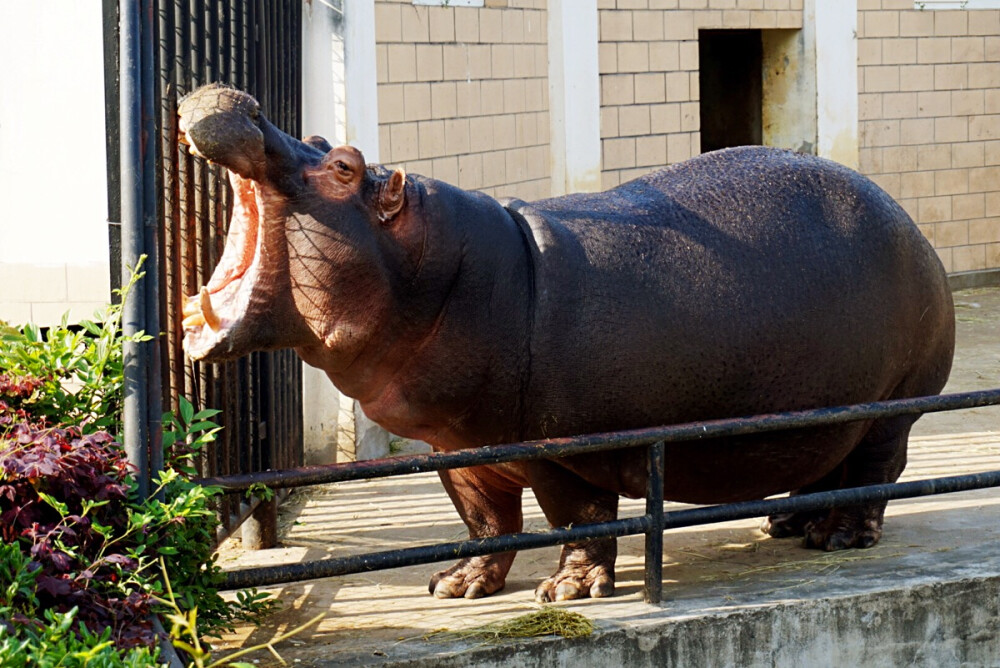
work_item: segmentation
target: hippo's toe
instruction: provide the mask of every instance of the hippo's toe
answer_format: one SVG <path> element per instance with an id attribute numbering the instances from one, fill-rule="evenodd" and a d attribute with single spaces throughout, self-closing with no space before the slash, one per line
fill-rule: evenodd
<path id="1" fill-rule="evenodd" d="M 613 570 L 604 565 L 596 565 L 588 569 L 574 568 L 564 568 L 551 577 L 543 581 L 535 590 L 535 600 L 541 603 L 577 599 L 587 597 L 595 598 L 608 597 L 613 595 L 615 587 Z"/>
<path id="2" fill-rule="evenodd" d="M 818 511 L 816 512 L 792 513 L 784 513 L 768 516 L 762 522 L 760 530 L 774 538 L 801 537 L 805 535 L 807 527 L 821 522 L 827 511 Z"/>
<path id="3" fill-rule="evenodd" d="M 833 551 L 850 548 L 868 548 L 873 546 L 881 539 L 882 529 L 882 520 L 865 517 L 859 513 L 839 512 L 835 509 L 827 518 L 806 527 L 804 547 Z"/>

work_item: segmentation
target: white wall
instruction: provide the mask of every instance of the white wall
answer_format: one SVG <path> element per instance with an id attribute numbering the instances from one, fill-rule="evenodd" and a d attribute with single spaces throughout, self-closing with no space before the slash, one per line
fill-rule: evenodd
<path id="1" fill-rule="evenodd" d="M 0 318 L 18 322 L 32 319 L 43 324 L 56 321 L 62 312 L 71 308 L 74 317 L 90 317 L 94 308 L 108 300 L 109 282 L 102 20 L 101 3 L 97 0 L 52 0 L 38 1 L 0 0 L 0 203 Z"/>

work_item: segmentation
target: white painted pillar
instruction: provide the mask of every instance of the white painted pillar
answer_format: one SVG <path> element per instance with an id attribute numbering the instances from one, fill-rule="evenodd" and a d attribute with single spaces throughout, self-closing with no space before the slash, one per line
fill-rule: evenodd
<path id="1" fill-rule="evenodd" d="M 350 144 L 359 148 L 370 163 L 379 160 L 374 0 L 344 0 L 343 16 L 335 6 L 321 0 L 303 0 L 303 135 L 322 135 L 333 145 Z M 306 365 L 303 370 L 303 414 L 305 458 L 307 464 L 331 463 L 337 460 L 338 436 L 345 435 L 353 440 L 355 432 L 353 411 L 340 411 L 342 401 L 354 402 L 341 396 L 324 372 Z M 345 450 L 355 451 L 353 445 Z"/>
<path id="2" fill-rule="evenodd" d="M 344 26 L 343 15 L 336 8 L 324 2 L 306 0 L 303 4 L 303 36 L 302 127 L 304 136 L 321 135 L 334 146 L 346 143 L 345 73 L 344 68 Z"/>
<path id="3" fill-rule="evenodd" d="M 303 5 L 302 45 L 303 49 L 302 136 L 321 135 L 334 146 L 346 143 L 345 115 L 344 34 L 343 18 L 335 8 L 324 2 L 304 0 Z M 304 458 L 307 465 L 334 463 L 337 459 L 338 443 L 340 394 L 323 371 L 307 365 L 303 365 L 303 420 Z"/>
<path id="4" fill-rule="evenodd" d="M 815 49 L 817 104 L 817 154 L 855 169 L 859 167 L 859 135 L 857 38 L 857 25 L 858 9 L 857 0 L 807 0 L 804 6 L 804 26 L 807 42 L 812 41 Z"/>
<path id="5" fill-rule="evenodd" d="M 322 0 L 303 0 L 303 65 L 303 133 L 322 135 L 333 145 L 350 144 L 360 149 L 369 163 L 379 161 L 375 19 L 374 0 L 343 0 L 343 15 L 336 6 Z M 357 402 L 340 394 L 324 372 L 307 365 L 303 371 L 303 413 L 306 464 L 332 463 L 339 458 L 369 458 L 388 454 L 389 434 L 362 415 Z"/>
<path id="6" fill-rule="evenodd" d="M 551 0 L 548 6 L 550 137 L 553 196 L 573 192 L 593 192 L 601 189 L 600 91 L 598 56 L 599 38 L 597 0 Z"/>
<path id="7" fill-rule="evenodd" d="M 345 33 L 346 143 L 360 149 L 368 162 L 379 162 L 378 100 L 377 87 L 375 20 L 374 0 L 345 0 Z"/>

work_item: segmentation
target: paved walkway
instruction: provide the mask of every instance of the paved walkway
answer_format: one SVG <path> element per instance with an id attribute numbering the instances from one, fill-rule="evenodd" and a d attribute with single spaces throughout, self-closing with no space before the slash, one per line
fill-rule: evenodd
<path id="1" fill-rule="evenodd" d="M 800 549 L 798 539 L 773 540 L 758 531 L 758 519 L 667 532 L 665 538 L 663 607 L 642 604 L 642 536 L 620 539 L 615 598 L 562 604 L 593 619 L 600 626 L 647 623 L 686 616 L 833 595 L 831 587 L 876 586 L 873 580 L 891 580 L 894 573 L 962 558 L 965 550 L 1000 555 L 1000 492 L 989 490 L 890 503 L 883 540 L 871 550 L 829 553 Z M 436 600 L 427 594 L 428 577 L 446 564 L 418 566 L 270 588 L 286 606 L 262 628 L 242 627 L 219 648 L 232 648 L 263 642 L 322 612 L 327 615 L 317 628 L 283 644 L 279 651 L 289 661 L 304 665 L 357 665 L 432 655 L 453 648 L 425 635 L 439 629 L 462 630 L 538 609 L 532 598 L 534 586 L 556 567 L 558 547 L 519 553 L 504 592 L 481 600 Z M 321 487 L 297 494 L 282 508 L 282 549 L 245 553 L 232 543 L 224 548 L 220 561 L 225 568 L 299 561 L 462 539 L 467 534 L 434 473 Z M 1000 469 L 1000 407 L 926 416 L 915 425 L 904 480 Z M 946 392 L 1000 387 L 1000 290 L 990 289 L 956 293 L 959 338 L 955 369 Z M 530 493 L 525 494 L 525 530 L 544 530 L 547 526 Z M 642 515 L 644 501 L 622 501 L 621 516 Z M 260 654 L 261 665 L 268 665 L 270 655 Z"/>

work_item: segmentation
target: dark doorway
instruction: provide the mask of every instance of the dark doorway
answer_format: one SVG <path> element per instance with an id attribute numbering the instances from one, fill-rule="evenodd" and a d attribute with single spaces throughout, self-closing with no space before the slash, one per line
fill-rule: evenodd
<path id="1" fill-rule="evenodd" d="M 727 147 L 762 143 L 762 42 L 760 30 L 699 30 L 701 151 L 706 152 Z"/>

